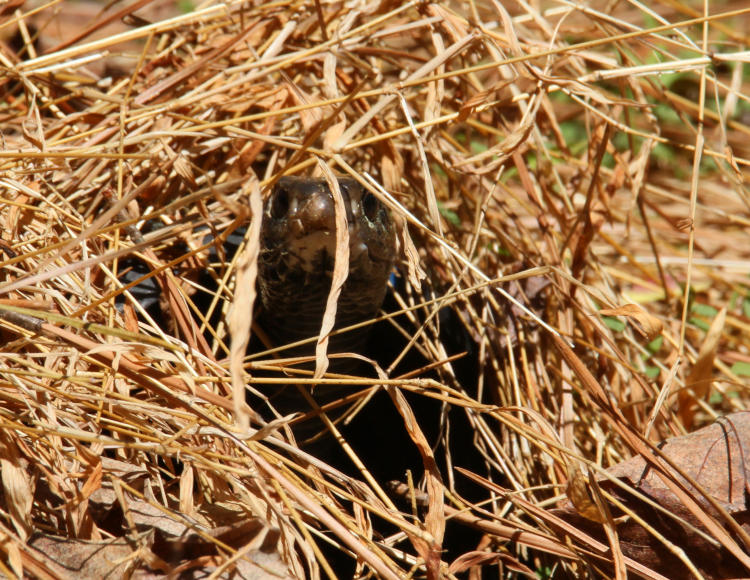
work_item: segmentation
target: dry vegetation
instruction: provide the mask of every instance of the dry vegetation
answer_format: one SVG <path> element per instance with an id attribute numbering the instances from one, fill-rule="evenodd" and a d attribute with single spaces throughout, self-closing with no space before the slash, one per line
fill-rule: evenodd
<path id="1" fill-rule="evenodd" d="M 6 575 L 96 577 L 115 561 L 118 575 L 196 570 L 301 578 L 362 573 L 384 578 L 534 574 L 552 578 L 634 574 L 644 577 L 748 576 L 750 540 L 743 494 L 727 496 L 728 480 L 748 467 L 719 462 L 717 490 L 698 491 L 665 467 L 655 443 L 687 433 L 748 406 L 750 237 L 747 48 L 750 5 L 693 3 L 427 2 L 352 1 L 206 2 L 180 14 L 172 4 L 144 1 L 109 6 L 19 0 L 0 7 L 0 176 L 2 240 L 0 392 L 1 568 Z M 283 419 L 268 426 L 245 401 L 245 387 L 261 398 L 269 382 L 311 379 L 263 378 L 257 369 L 278 363 L 273 353 L 258 352 L 241 364 L 250 323 L 257 232 L 249 227 L 244 250 L 230 260 L 218 242 L 254 222 L 261 197 L 281 174 L 319 174 L 321 164 L 361 180 L 389 204 L 401 230 L 395 297 L 407 312 L 394 317 L 426 366 L 407 375 L 379 360 L 384 379 L 354 379 L 348 403 L 364 402 L 375 388 L 386 392 L 403 425 L 383 422 L 377 429 L 403 431 L 405 445 L 422 456 L 394 487 L 370 473 L 367 455 L 356 470 L 300 451 Z M 682 545 L 667 533 L 681 526 L 664 514 L 638 521 L 604 471 L 641 455 L 672 493 L 658 501 L 692 524 Z M 462 422 L 482 460 L 466 465 L 461 449 L 441 444 L 419 409 L 429 397 L 454 410 L 440 437 Z M 144 279 L 127 275 L 135 255 L 147 266 L 142 275 L 160 291 L 162 322 L 137 299 Z M 713 444 L 675 459 L 694 478 L 722 442 L 713 430 Z M 626 524 L 645 525 L 655 555 L 639 558 Z M 215 301 L 193 309 L 201 271 L 214 280 Z M 469 352 L 460 360 L 445 335 L 464 336 Z M 735 413 L 724 433 L 750 433 Z M 332 545 L 352 555 L 345 573 Z M 473 546 L 452 542 L 460 535 L 475 539 Z"/>

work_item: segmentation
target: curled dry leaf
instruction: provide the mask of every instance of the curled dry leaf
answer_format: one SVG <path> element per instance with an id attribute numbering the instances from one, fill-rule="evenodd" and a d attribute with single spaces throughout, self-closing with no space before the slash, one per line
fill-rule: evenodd
<path id="1" fill-rule="evenodd" d="M 616 308 L 599 310 L 599 314 L 606 316 L 623 316 L 635 320 L 638 324 L 634 327 L 645 336 L 650 341 L 660 335 L 663 329 L 663 324 L 661 320 L 647 312 L 644 308 L 639 305 L 630 303 Z"/>
<path id="2" fill-rule="evenodd" d="M 701 346 L 697 359 L 685 381 L 685 387 L 691 391 L 681 390 L 678 395 L 678 407 L 684 425 L 688 426 L 692 425 L 695 412 L 697 408 L 696 400 L 705 400 L 709 396 L 713 370 L 718 344 L 723 332 L 726 318 L 726 308 L 722 308 L 715 317 Z"/>
<path id="3" fill-rule="evenodd" d="M 21 538 L 26 541 L 32 530 L 32 526 L 30 516 L 33 502 L 34 490 L 34 483 L 29 472 L 29 464 L 21 455 L 16 444 L 11 440 L 4 436 L 0 440 L 0 474 L 5 500 L 5 506 L 9 514 L 14 527 Z"/>
<path id="4" fill-rule="evenodd" d="M 495 562 L 501 559 L 501 554 L 496 552 L 484 551 L 471 551 L 463 554 L 451 563 L 448 569 L 450 573 L 454 574 L 463 572 L 473 567 L 490 564 Z"/>
<path id="5" fill-rule="evenodd" d="M 338 182 L 331 169 L 320 159 L 317 166 L 323 173 L 327 181 L 334 200 L 335 223 L 336 229 L 336 251 L 332 276 L 331 289 L 328 295 L 315 354 L 316 358 L 315 378 L 319 378 L 324 375 L 328 367 L 329 361 L 327 356 L 328 336 L 335 324 L 338 300 L 349 272 L 349 234 L 346 215 L 346 208 Z"/>
<path id="6" fill-rule="evenodd" d="M 387 391 L 404 420 L 404 424 L 411 438 L 417 447 L 421 456 L 425 470 L 428 506 L 425 521 L 425 527 L 429 535 L 429 541 L 422 537 L 411 536 L 410 538 L 416 550 L 425 561 L 427 568 L 427 577 L 432 580 L 440 577 L 440 553 L 445 532 L 444 493 L 440 473 L 431 448 L 408 402 L 400 390 L 388 387 Z"/>
<path id="7" fill-rule="evenodd" d="M 577 467 L 570 467 L 568 475 L 568 481 L 566 489 L 566 494 L 571 503 L 573 504 L 580 515 L 594 522 L 603 523 L 606 519 L 592 497 L 589 487 L 590 485 L 582 470 Z"/>
<path id="8" fill-rule="evenodd" d="M 229 327 L 232 338 L 230 349 L 230 364 L 234 409 L 238 424 L 245 433 L 249 427 L 250 419 L 245 406 L 245 385 L 243 363 L 243 358 L 249 342 L 256 296 L 257 258 L 260 247 L 260 237 L 262 218 L 262 199 L 257 179 L 252 179 L 250 186 L 249 203 L 252 215 L 248 240 L 237 261 L 237 279 L 235 295 L 229 314 Z"/>

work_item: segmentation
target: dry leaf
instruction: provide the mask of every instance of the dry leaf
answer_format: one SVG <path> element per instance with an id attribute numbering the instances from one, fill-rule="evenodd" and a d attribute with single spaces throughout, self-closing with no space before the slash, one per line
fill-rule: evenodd
<path id="1" fill-rule="evenodd" d="M 445 532 L 445 520 L 443 486 L 438 468 L 430 445 L 424 435 L 418 421 L 404 396 L 399 389 L 389 386 L 387 391 L 404 421 L 404 425 L 421 455 L 425 471 L 428 507 L 425 519 L 425 527 L 430 536 L 430 541 L 426 541 L 423 537 L 409 536 L 414 546 L 426 563 L 427 569 L 427 577 L 431 580 L 440 577 L 440 553 Z"/>
<path id="2" fill-rule="evenodd" d="M 21 538 L 25 541 L 29 536 L 33 528 L 30 516 L 34 497 L 34 482 L 29 472 L 29 463 L 21 457 L 17 445 L 6 434 L 0 438 L 0 474 L 5 500 L 5 506 L 9 514 L 14 527 Z"/>
<path id="3" fill-rule="evenodd" d="M 599 314 L 605 316 L 623 316 L 634 319 L 638 324 L 634 327 L 640 332 L 650 341 L 660 335 L 663 329 L 663 324 L 661 320 L 647 312 L 644 308 L 639 305 L 630 303 L 613 309 L 606 308 L 599 310 Z"/>
<path id="4" fill-rule="evenodd" d="M 702 344 L 697 359 L 685 381 L 685 386 L 693 392 L 681 390 L 678 395 L 678 404 L 680 415 L 684 425 L 688 426 L 692 425 L 694 416 L 697 406 L 695 400 L 706 400 L 710 392 L 713 370 L 717 348 L 723 332 L 726 318 L 726 308 L 722 308 L 716 315 Z"/>
<path id="5" fill-rule="evenodd" d="M 315 352 L 316 362 L 314 377 L 319 378 L 323 376 L 327 370 L 329 362 L 327 355 L 328 336 L 333 329 L 335 322 L 338 299 L 349 272 L 349 235 L 345 204 L 336 177 L 330 169 L 322 160 L 318 158 L 318 166 L 327 181 L 330 191 L 333 196 L 336 232 L 336 251 L 332 276 L 331 289 L 328 295 Z"/>
<path id="6" fill-rule="evenodd" d="M 590 483 L 578 467 L 571 466 L 569 470 L 566 490 L 566 494 L 568 498 L 575 507 L 577 513 L 589 520 L 599 523 L 603 523 L 607 520 L 592 497 L 589 487 Z"/>
<path id="7" fill-rule="evenodd" d="M 248 184 L 250 191 L 250 210 L 252 217 L 246 244 L 237 260 L 235 294 L 228 318 L 228 326 L 232 338 L 230 348 L 230 369 L 232 380 L 232 394 L 236 421 L 243 432 L 248 432 L 250 417 L 246 410 L 245 374 L 243 362 L 249 342 L 256 296 L 257 258 L 260 248 L 260 237 L 263 212 L 263 204 L 258 181 L 253 176 Z"/>
<path id="8" fill-rule="evenodd" d="M 644 459 L 636 457 L 607 469 L 607 474 L 620 480 L 650 499 L 653 504 L 623 490 L 604 477 L 597 478 L 600 488 L 613 495 L 641 519 L 617 517 L 617 529 L 622 553 L 671 578 L 685 578 L 690 576 L 688 569 L 675 553 L 653 534 L 653 530 L 687 553 L 691 561 L 705 577 L 710 579 L 746 577 L 747 570 L 716 538 L 715 529 L 705 527 L 667 486 L 655 470 L 650 468 Z M 723 418 L 712 425 L 689 435 L 668 439 L 660 445 L 661 452 L 670 459 L 692 480 L 688 481 L 664 463 L 667 471 L 690 490 L 712 517 L 712 526 L 730 527 L 718 512 L 707 502 L 697 485 L 731 516 L 746 536 L 750 535 L 750 527 L 746 515 L 750 509 L 746 491 L 750 473 L 750 413 L 740 412 Z M 576 506 L 570 504 L 554 513 L 596 537 L 602 537 L 601 527 L 582 517 Z M 618 508 L 611 503 L 610 509 L 622 515 Z"/>

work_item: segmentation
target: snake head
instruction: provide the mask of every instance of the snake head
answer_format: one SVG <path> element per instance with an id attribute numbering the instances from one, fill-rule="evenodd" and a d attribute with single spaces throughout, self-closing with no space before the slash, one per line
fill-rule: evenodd
<path id="1" fill-rule="evenodd" d="M 330 291 L 333 267 L 336 254 L 336 216 L 333 196 L 325 179 L 284 177 L 279 180 L 265 204 L 261 234 L 261 249 L 258 262 L 258 287 L 270 333 L 281 343 L 297 338 L 306 338 L 319 332 L 327 297 Z M 344 204 L 349 237 L 349 272 L 338 300 L 336 327 L 346 326 L 372 317 L 380 307 L 386 294 L 388 278 L 395 260 L 395 229 L 389 212 L 381 202 L 351 178 L 337 178 Z"/>
<path id="2" fill-rule="evenodd" d="M 265 205 L 261 238 L 266 256 L 261 258 L 278 267 L 318 274 L 331 271 L 336 250 L 335 208 L 333 196 L 325 179 L 287 177 L 280 178 Z M 393 264 L 395 245 L 394 229 L 388 209 L 372 194 L 351 178 L 338 178 L 339 187 L 344 201 L 349 238 L 350 275 L 370 276 L 385 269 L 389 271 Z"/>

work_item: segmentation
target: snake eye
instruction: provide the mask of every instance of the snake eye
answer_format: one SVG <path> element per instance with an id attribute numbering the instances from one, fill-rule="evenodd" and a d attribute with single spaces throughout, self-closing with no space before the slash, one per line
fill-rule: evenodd
<path id="1" fill-rule="evenodd" d="M 375 222 L 377 218 L 380 207 L 380 203 L 375 196 L 368 192 L 364 196 L 362 200 L 362 207 L 365 217 L 371 222 Z"/>
<path id="2" fill-rule="evenodd" d="M 288 213 L 290 204 L 289 193 L 286 189 L 280 187 L 274 194 L 270 210 L 271 217 L 275 219 L 283 219 Z"/>

